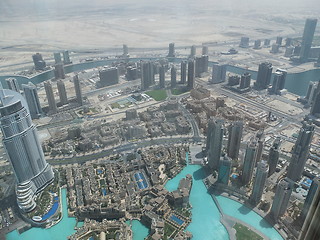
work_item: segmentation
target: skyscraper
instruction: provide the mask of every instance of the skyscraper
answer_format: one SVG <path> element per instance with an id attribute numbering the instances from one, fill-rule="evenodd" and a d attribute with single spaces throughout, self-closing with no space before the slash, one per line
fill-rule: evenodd
<path id="1" fill-rule="evenodd" d="M 170 43 L 169 46 L 169 52 L 167 56 L 173 58 L 175 57 L 175 48 L 174 43 Z"/>
<path id="2" fill-rule="evenodd" d="M 313 93 L 313 96 L 310 95 L 309 100 L 311 99 L 311 107 L 310 114 L 315 116 L 319 116 L 320 112 L 320 83 L 319 85 L 320 81 L 319 79 L 319 83 L 316 85 L 314 86 L 316 87 Z"/>
<path id="3" fill-rule="evenodd" d="M 212 68 L 212 77 L 211 82 L 213 83 L 217 83 L 224 82 L 226 77 L 226 65 L 214 64 Z"/>
<path id="4" fill-rule="evenodd" d="M 301 176 L 303 172 L 307 159 L 309 152 L 310 146 L 315 129 L 315 127 L 312 123 L 304 122 L 303 121 L 303 125 L 300 130 L 299 135 L 294 146 L 292 150 L 292 155 L 290 163 L 288 170 L 287 177 L 294 181 L 297 181 Z"/>
<path id="5" fill-rule="evenodd" d="M 196 46 L 194 45 L 191 46 L 190 56 L 191 58 L 195 56 L 196 54 Z"/>
<path id="6" fill-rule="evenodd" d="M 30 114 L 32 119 L 36 119 L 40 117 L 42 113 L 42 109 L 40 103 L 38 94 L 36 86 L 32 83 L 30 82 L 27 84 L 22 84 L 22 88 L 24 93 L 24 96 L 27 102 L 29 109 Z"/>
<path id="7" fill-rule="evenodd" d="M 281 69 L 277 69 L 275 73 L 272 85 L 272 88 L 270 89 L 270 93 L 275 94 L 279 94 L 281 90 L 285 89 L 284 88 L 287 72 L 287 71 Z"/>
<path id="8" fill-rule="evenodd" d="M 49 107 L 49 112 L 54 113 L 52 114 L 57 113 L 58 110 L 57 109 L 56 102 L 54 96 L 53 90 L 50 79 L 49 81 L 44 81 L 44 86 L 46 93 L 47 98 Z"/>
<path id="9" fill-rule="evenodd" d="M 5 148 L 16 177 L 17 185 L 16 192 L 18 205 L 23 212 L 31 212 L 36 206 L 34 199 L 35 194 L 39 192 L 49 184 L 53 180 L 54 176 L 52 168 L 45 160 L 41 145 L 39 141 L 35 125 L 32 122 L 25 99 L 20 94 L 13 91 L 4 89 L 5 90 L 0 90 L 0 97 L 1 101 L 0 110 L 1 117 L 0 118 L 2 134 L 3 134 L 3 144 Z"/>
<path id="10" fill-rule="evenodd" d="M 304 31 L 302 39 L 300 54 L 300 60 L 301 62 L 305 62 L 308 60 L 313 39 L 317 23 L 317 19 L 307 19 L 305 24 Z"/>
<path id="11" fill-rule="evenodd" d="M 99 79 L 100 79 L 99 83 L 101 87 L 109 86 L 111 85 L 118 84 L 119 82 L 119 72 L 117 67 L 109 67 L 104 69 L 103 69 L 99 71 Z"/>
<path id="12" fill-rule="evenodd" d="M 61 79 L 57 81 L 57 85 L 59 96 L 61 106 L 62 105 L 68 104 L 68 100 L 66 91 L 64 82 Z"/>
<path id="13" fill-rule="evenodd" d="M 141 89 L 144 90 L 148 89 L 150 86 L 154 84 L 154 64 L 151 62 L 141 62 Z"/>
<path id="14" fill-rule="evenodd" d="M 222 146 L 223 135 L 224 131 L 224 127 L 223 125 L 224 121 L 220 119 L 210 118 L 208 123 L 207 136 L 207 144 L 206 148 L 208 153 L 208 164 L 211 169 L 217 169 L 219 164 L 221 154 Z"/>
<path id="15" fill-rule="evenodd" d="M 186 83 L 187 67 L 187 63 L 186 61 L 182 61 L 181 64 L 181 78 L 180 80 L 181 84 L 185 84 Z"/>
<path id="16" fill-rule="evenodd" d="M 268 160 L 269 167 L 269 171 L 268 176 L 271 176 L 275 171 L 278 164 L 279 156 L 280 147 L 281 141 L 280 137 L 277 137 L 274 141 L 269 151 L 269 162 Z"/>
<path id="17" fill-rule="evenodd" d="M 241 37 L 241 41 L 239 45 L 239 47 L 245 48 L 249 47 L 249 38 L 247 37 Z"/>
<path id="18" fill-rule="evenodd" d="M 243 166 L 242 175 L 241 179 L 243 184 L 246 185 L 251 181 L 254 168 L 256 163 L 257 149 L 257 142 L 253 139 L 247 144 L 247 146 L 245 154 Z"/>
<path id="19" fill-rule="evenodd" d="M 267 62 L 264 62 L 259 65 L 257 76 L 257 79 L 254 86 L 255 86 L 255 88 L 259 90 L 266 89 L 268 86 L 270 82 L 272 74 L 272 64 Z"/>
<path id="20" fill-rule="evenodd" d="M 232 162 L 231 158 L 225 155 L 220 158 L 218 169 L 218 183 L 220 183 L 228 185 L 229 180 L 231 172 Z"/>
<path id="21" fill-rule="evenodd" d="M 251 81 L 251 74 L 247 72 L 241 75 L 240 84 L 239 88 L 241 89 L 245 89 L 250 87 Z"/>
<path id="22" fill-rule="evenodd" d="M 62 62 L 61 57 L 61 53 L 59 52 L 55 52 L 54 54 L 55 64 L 58 64 Z"/>
<path id="23" fill-rule="evenodd" d="M 68 64 L 72 63 L 70 60 L 69 52 L 70 51 L 66 50 L 64 51 L 63 52 L 63 62 L 64 64 Z"/>
<path id="24" fill-rule="evenodd" d="M 260 202 L 263 192 L 268 175 L 268 170 L 269 170 L 267 162 L 262 160 L 257 165 L 256 175 L 255 177 L 254 184 L 251 196 L 250 195 L 250 200 L 251 200 L 253 204 L 257 204 Z"/>
<path id="25" fill-rule="evenodd" d="M 123 55 L 124 57 L 128 57 L 129 56 L 128 47 L 126 44 L 123 44 Z"/>
<path id="26" fill-rule="evenodd" d="M 301 219 L 304 221 L 306 219 L 307 215 L 317 191 L 319 191 L 320 183 L 320 179 L 319 177 L 315 177 L 313 180 L 308 192 L 308 194 L 304 202 L 303 208 L 301 214 Z"/>
<path id="27" fill-rule="evenodd" d="M 55 64 L 54 75 L 55 75 L 55 79 L 64 79 L 65 77 L 64 67 L 62 63 L 57 63 L 59 64 Z"/>
<path id="28" fill-rule="evenodd" d="M 18 82 L 16 78 L 9 78 L 5 79 L 5 80 L 9 89 L 17 92 L 20 93 L 20 88 Z"/>
<path id="29" fill-rule="evenodd" d="M 177 83 L 176 78 L 176 70 L 174 66 L 172 66 L 171 69 L 171 88 L 175 88 Z"/>
<path id="30" fill-rule="evenodd" d="M 261 159 L 263 153 L 264 143 L 265 137 L 264 132 L 263 130 L 259 130 L 256 135 L 257 147 L 256 163 L 257 161 L 258 163 Z"/>
<path id="31" fill-rule="evenodd" d="M 194 61 L 193 59 L 188 61 L 188 74 L 187 85 L 188 89 L 193 89 L 195 86 L 195 59 Z"/>
<path id="32" fill-rule="evenodd" d="M 204 45 L 202 47 L 202 55 L 208 55 L 208 46 Z"/>
<path id="33" fill-rule="evenodd" d="M 288 205 L 293 188 L 294 184 L 290 179 L 286 178 L 285 178 L 281 180 L 280 181 L 277 186 L 274 198 L 270 212 L 271 216 L 275 222 L 276 221 L 277 221 L 279 217 L 281 217 L 285 212 L 288 206 Z"/>
<path id="34" fill-rule="evenodd" d="M 159 68 L 159 87 L 161 88 L 165 88 L 165 67 L 161 65 Z"/>
<path id="35" fill-rule="evenodd" d="M 239 154 L 240 145 L 242 136 L 243 128 L 243 122 L 241 121 L 238 121 L 234 122 L 228 126 L 228 136 L 227 153 L 229 157 L 233 159 L 237 159 Z"/>
<path id="36" fill-rule="evenodd" d="M 77 103 L 81 105 L 83 105 L 82 91 L 81 88 L 80 81 L 77 73 L 73 78 L 74 86 L 76 95 Z"/>
<path id="37" fill-rule="evenodd" d="M 42 57 L 43 56 L 39 53 L 37 53 L 33 55 L 32 58 L 34 63 L 35 69 L 36 70 L 43 70 L 46 66 L 46 64 Z"/>
<path id="38" fill-rule="evenodd" d="M 202 72 L 203 73 L 208 72 L 208 56 L 206 55 L 201 55 L 203 56 L 197 57 L 195 59 L 195 76 L 197 77 L 201 77 Z"/>
<path id="39" fill-rule="evenodd" d="M 300 233 L 299 240 L 316 240 L 320 239 L 320 230 L 319 226 L 320 212 L 320 189 L 318 186 L 316 190 L 310 205 L 309 208 L 307 215 Z"/>
<path id="40" fill-rule="evenodd" d="M 317 92 L 317 87 L 319 82 L 314 82 L 310 81 L 309 84 L 306 95 L 305 99 L 306 99 L 309 106 L 312 106 L 314 100 L 316 95 L 315 93 Z"/>

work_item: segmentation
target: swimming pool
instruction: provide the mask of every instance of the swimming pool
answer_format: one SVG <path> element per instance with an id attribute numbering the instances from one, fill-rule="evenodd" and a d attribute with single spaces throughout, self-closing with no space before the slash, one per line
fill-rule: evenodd
<path id="1" fill-rule="evenodd" d="M 175 215 L 171 215 L 170 219 L 178 224 L 179 225 L 181 225 L 185 222 L 179 218 Z"/>

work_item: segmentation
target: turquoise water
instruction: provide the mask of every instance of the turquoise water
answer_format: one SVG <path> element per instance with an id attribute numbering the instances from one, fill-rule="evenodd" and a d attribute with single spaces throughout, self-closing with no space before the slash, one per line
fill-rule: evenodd
<path id="1" fill-rule="evenodd" d="M 132 220 L 131 223 L 131 228 L 133 232 L 133 240 L 142 240 L 147 237 L 149 233 L 149 229 L 140 222 L 141 221 L 136 220 Z M 130 225 L 130 221 L 126 221 L 127 224 Z"/>
<path id="2" fill-rule="evenodd" d="M 188 165 L 174 178 L 168 181 L 165 187 L 168 191 L 173 191 L 177 189 L 180 180 L 186 176 L 187 174 L 191 174 L 193 177 L 193 184 L 192 189 L 190 195 L 190 202 L 192 206 L 192 221 L 186 230 L 191 232 L 193 235 L 193 240 L 220 240 L 229 239 L 228 233 L 225 228 L 220 222 L 220 214 L 214 202 L 211 197 L 207 192 L 207 190 L 202 181 L 204 173 L 200 166 L 196 165 Z"/>
<path id="3" fill-rule="evenodd" d="M 228 198 L 221 196 L 216 196 L 219 203 L 224 213 L 238 219 L 240 219 L 244 222 L 248 223 L 249 224 L 273 240 L 281 240 L 283 239 L 275 229 L 266 221 L 262 218 L 256 213 L 248 208 L 237 202 Z"/>
<path id="4" fill-rule="evenodd" d="M 71 235 L 75 232 L 74 228 L 76 223 L 76 219 L 68 217 L 67 209 L 66 190 L 67 189 L 62 189 L 62 197 L 63 217 L 62 219 L 59 223 L 52 227 L 48 229 L 38 228 L 33 228 L 25 232 L 20 235 L 17 231 L 14 231 L 6 235 L 6 239 L 9 240 L 44 240 L 42 239 L 49 240 L 60 240 L 67 239 L 67 237 Z M 78 224 L 79 227 L 82 224 Z"/>
<path id="5" fill-rule="evenodd" d="M 207 192 L 206 188 L 202 181 L 204 173 L 200 166 L 196 165 L 189 165 L 182 170 L 176 177 L 169 181 L 165 186 L 168 191 L 173 191 L 177 189 L 180 180 L 188 174 L 193 175 L 193 184 L 190 196 L 190 202 L 192 206 L 192 221 L 186 230 L 191 232 L 193 235 L 193 240 L 210 240 L 229 239 L 228 233 L 224 227 L 220 222 L 220 214 L 212 198 Z M 239 219 L 255 228 L 259 231 L 263 233 L 271 239 L 282 239 L 282 237 L 278 234 L 276 230 L 261 217 L 257 214 L 236 201 L 223 197 L 217 196 L 219 202 L 225 214 L 229 215 L 235 218 Z"/>

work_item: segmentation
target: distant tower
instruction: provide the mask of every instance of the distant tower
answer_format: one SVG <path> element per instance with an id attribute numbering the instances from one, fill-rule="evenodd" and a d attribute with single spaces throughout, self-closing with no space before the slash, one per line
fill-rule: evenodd
<path id="1" fill-rule="evenodd" d="M 27 102 L 29 108 L 30 114 L 32 119 L 36 119 L 40 117 L 42 113 L 42 109 L 40 103 L 38 94 L 36 86 L 32 83 L 30 82 L 27 84 L 22 84 L 22 88 L 24 93 L 24 96 Z"/>
<path id="2" fill-rule="evenodd" d="M 57 109 L 56 102 L 54 96 L 53 90 L 50 79 L 49 81 L 44 81 L 44 86 L 46 93 L 47 98 L 49 107 L 49 112 L 54 113 L 52 114 L 57 113 L 58 110 Z"/>
<path id="3" fill-rule="evenodd" d="M 318 186 L 316 191 L 314 195 L 305 220 L 299 237 L 299 240 L 315 240 L 320 239 L 320 230 L 319 226 L 320 212 L 320 189 Z"/>
<path id="4" fill-rule="evenodd" d="M 171 88 L 175 88 L 177 84 L 176 77 L 176 70 L 174 66 L 172 66 L 171 69 Z"/>
<path id="5" fill-rule="evenodd" d="M 243 128 L 243 122 L 241 121 L 236 121 L 229 125 L 228 130 L 228 138 L 227 153 L 230 158 L 234 159 L 238 159 L 240 146 L 242 136 Z"/>
<path id="6" fill-rule="evenodd" d="M 20 88 L 18 82 L 16 78 L 9 78 L 5 79 L 5 80 L 9 89 L 17 92 L 20 93 Z"/>
<path id="7" fill-rule="evenodd" d="M 188 74 L 187 85 L 188 89 L 193 89 L 195 86 L 195 60 L 189 60 L 188 63 Z"/>
<path id="8" fill-rule="evenodd" d="M 82 92 L 79 78 L 77 74 L 73 77 L 74 86 L 76 95 L 77 102 L 79 105 L 83 105 L 83 103 Z"/>
<path id="9" fill-rule="evenodd" d="M 254 45 L 254 47 L 252 48 L 256 49 L 260 49 L 261 47 L 261 40 L 255 40 Z"/>
<path id="10" fill-rule="evenodd" d="M 270 82 L 272 73 L 272 64 L 267 62 L 263 62 L 265 63 L 261 63 L 259 66 L 256 83 L 255 84 L 255 88 L 259 90 L 266 89 L 268 86 Z"/>
<path id="11" fill-rule="evenodd" d="M 169 52 L 167 56 L 171 58 L 174 58 L 175 56 L 175 47 L 174 43 L 170 43 L 169 46 Z"/>
<path id="12" fill-rule="evenodd" d="M 165 88 L 165 68 L 164 66 L 160 66 L 159 71 L 159 86 L 161 89 Z"/>
<path id="13" fill-rule="evenodd" d="M 208 53 L 208 46 L 204 45 L 202 47 L 202 55 L 208 55 L 209 51 Z"/>
<path id="14" fill-rule="evenodd" d="M 218 167 L 221 154 L 222 146 L 223 135 L 224 131 L 224 127 L 223 125 L 224 121 L 220 119 L 210 118 L 208 123 L 207 136 L 207 143 L 206 147 L 208 154 L 208 164 L 211 169 L 217 169 Z"/>
<path id="15" fill-rule="evenodd" d="M 64 105 L 68 104 L 68 100 L 66 91 L 64 82 L 61 79 L 57 81 L 57 86 L 60 100 L 60 104 L 63 105 Z"/>
<path id="16" fill-rule="evenodd" d="M 305 99 L 306 99 L 309 106 L 312 106 L 314 101 L 316 97 L 316 95 L 318 84 L 320 82 L 314 82 L 310 81 L 309 84 L 307 92 Z"/>
<path id="17" fill-rule="evenodd" d="M 151 62 L 141 62 L 141 89 L 144 90 L 148 89 L 150 86 L 154 84 L 154 64 Z"/>
<path id="18" fill-rule="evenodd" d="M 313 39 L 317 23 L 317 19 L 307 19 L 305 24 L 304 31 L 302 39 L 300 54 L 300 60 L 301 62 L 305 62 L 308 60 Z"/>
<path id="19" fill-rule="evenodd" d="M 129 56 L 128 47 L 126 44 L 123 44 L 123 55 L 124 57 L 128 57 Z"/>
<path id="20" fill-rule="evenodd" d="M 241 41 L 239 45 L 239 47 L 246 48 L 250 47 L 249 46 L 249 38 L 247 37 L 241 37 Z"/>
<path id="21" fill-rule="evenodd" d="M 278 166 L 279 154 L 281 141 L 280 137 L 277 137 L 274 141 L 269 151 L 269 162 L 268 160 L 269 166 L 269 171 L 268 176 L 271 176 L 276 170 L 277 164 Z"/>
<path id="22" fill-rule="evenodd" d="M 310 146 L 315 129 L 315 126 L 311 123 L 303 122 L 303 126 L 300 130 L 299 135 L 294 146 L 292 150 L 292 155 L 290 163 L 288 170 L 287 177 L 294 181 L 297 181 L 301 176 L 303 172 L 307 159 L 309 152 Z"/>
<path id="23" fill-rule="evenodd" d="M 231 172 L 232 164 L 232 159 L 225 155 L 220 158 L 218 169 L 218 183 L 220 183 L 228 185 L 229 180 Z"/>
<path id="24" fill-rule="evenodd" d="M 196 57 L 195 60 L 195 76 L 197 77 L 201 77 L 201 74 L 207 72 L 208 72 L 208 57 L 207 55 L 203 55 L 200 57 Z"/>
<path id="25" fill-rule="evenodd" d="M 185 84 L 186 83 L 187 69 L 187 63 L 186 61 L 182 61 L 181 64 L 181 84 Z"/>
<path id="26" fill-rule="evenodd" d="M 312 97 L 310 95 L 309 100 L 311 99 L 311 107 L 310 114 L 318 117 L 320 114 L 320 79 L 318 83 L 319 84 L 317 84 Z"/>
<path id="27" fill-rule="evenodd" d="M 57 53 L 54 53 L 55 64 L 63 63 L 62 62 L 61 57 L 61 53 L 59 52 L 55 52 Z"/>
<path id="28" fill-rule="evenodd" d="M 241 75 L 240 84 L 239 88 L 241 89 L 245 89 L 250 87 L 251 81 L 251 74 L 247 72 Z"/>
<path id="29" fill-rule="evenodd" d="M 214 64 L 212 68 L 212 77 L 211 82 L 214 83 L 220 83 L 225 81 L 226 75 L 226 65 Z"/>
<path id="30" fill-rule="evenodd" d="M 46 64 L 42 57 L 43 56 L 39 53 L 37 53 L 33 55 L 32 58 L 34 63 L 35 69 L 36 70 L 43 70 L 46 66 Z"/>
<path id="31" fill-rule="evenodd" d="M 275 94 L 279 94 L 281 90 L 285 89 L 284 88 L 287 72 L 287 71 L 279 69 L 277 69 L 274 75 L 274 77 L 271 89 L 269 89 L 270 93 Z"/>
<path id="32" fill-rule="evenodd" d="M 31 212 L 36 206 L 34 199 L 35 194 L 39 192 L 47 186 L 54 179 L 54 174 L 50 165 L 46 162 L 39 139 L 38 138 L 36 127 L 32 122 L 25 99 L 19 93 L 5 89 L 0 92 L 1 103 L 0 110 L 1 117 L 0 118 L 2 134 L 3 134 L 3 144 L 6 151 L 15 174 L 17 185 L 16 192 L 18 205 L 23 212 Z"/>
<path id="33" fill-rule="evenodd" d="M 72 63 L 70 60 L 69 52 L 70 51 L 66 50 L 64 51 L 63 52 L 63 62 L 64 64 L 68 64 Z"/>
<path id="34" fill-rule="evenodd" d="M 282 44 L 282 42 L 283 38 L 278 36 L 276 39 L 276 45 L 277 43 L 280 47 Z"/>
<path id="35" fill-rule="evenodd" d="M 190 56 L 191 58 L 195 56 L 196 54 L 196 46 L 194 45 L 191 46 Z"/>
<path id="36" fill-rule="evenodd" d="M 290 198 L 293 188 L 294 183 L 289 179 L 285 178 L 281 180 L 280 181 L 277 186 L 274 198 L 270 212 L 271 215 L 274 221 L 277 221 L 279 217 L 281 217 L 285 212 L 287 208 Z"/>
<path id="37" fill-rule="evenodd" d="M 259 130 L 256 135 L 257 145 L 257 151 L 256 162 L 259 162 L 261 159 L 263 153 L 264 143 L 265 137 L 264 132 L 263 130 Z"/>
<path id="38" fill-rule="evenodd" d="M 316 194 L 316 192 L 320 190 L 320 179 L 319 177 L 315 177 L 312 182 L 311 187 L 309 189 L 308 194 L 304 202 L 303 208 L 301 214 L 301 218 L 303 222 L 306 218 L 311 205 L 314 198 Z"/>
<path id="39" fill-rule="evenodd" d="M 257 151 L 257 143 L 255 140 L 251 140 L 247 145 L 247 146 L 244 159 L 242 174 L 242 182 L 245 186 L 246 185 L 251 181 L 254 168 L 256 163 Z"/>
<path id="40" fill-rule="evenodd" d="M 253 204 L 257 204 L 260 202 L 263 192 L 268 175 L 268 172 L 269 168 L 267 162 L 262 160 L 257 165 L 256 175 L 255 177 L 254 184 L 251 196 L 250 195 L 250 200 L 251 200 Z"/>
<path id="41" fill-rule="evenodd" d="M 110 67 L 103 69 L 99 71 L 99 79 L 100 79 L 99 83 L 101 87 L 109 86 L 120 83 L 119 82 L 119 72 L 117 67 Z"/>
<path id="42" fill-rule="evenodd" d="M 58 63 L 60 64 L 56 64 L 55 67 L 54 71 L 55 79 L 63 79 L 65 78 L 65 74 L 64 67 L 62 63 Z"/>

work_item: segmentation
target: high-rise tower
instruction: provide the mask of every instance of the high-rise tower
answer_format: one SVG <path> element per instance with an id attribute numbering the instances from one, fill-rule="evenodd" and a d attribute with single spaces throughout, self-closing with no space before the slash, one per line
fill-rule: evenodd
<path id="1" fill-rule="evenodd" d="M 219 162 L 218 173 L 218 183 L 220 183 L 228 185 L 229 180 L 231 172 L 232 162 L 231 158 L 225 155 L 226 156 L 222 156 Z"/>
<path id="2" fill-rule="evenodd" d="M 309 210 L 312 204 L 312 202 L 317 192 L 318 190 L 319 192 L 320 183 L 320 179 L 319 177 L 315 177 L 313 180 L 308 192 L 308 194 L 305 200 L 301 214 L 301 219 L 304 220 L 305 220 Z"/>
<path id="3" fill-rule="evenodd" d="M 180 80 L 181 84 L 185 84 L 186 83 L 187 67 L 187 63 L 186 61 L 182 61 L 181 64 L 181 78 Z"/>
<path id="4" fill-rule="evenodd" d="M 169 46 L 169 52 L 167 56 L 167 57 L 174 58 L 175 56 L 175 47 L 174 43 L 170 43 Z"/>
<path id="5" fill-rule="evenodd" d="M 267 162 L 262 160 L 257 165 L 257 169 L 252 192 L 250 199 L 251 200 L 253 204 L 257 204 L 260 202 L 263 192 L 268 175 L 268 170 L 269 170 Z"/>
<path id="6" fill-rule="evenodd" d="M 32 83 L 30 82 L 27 84 L 22 84 L 22 88 L 24 93 L 24 96 L 27 102 L 29 109 L 32 120 L 40 117 L 42 113 L 42 109 L 40 103 L 38 94 L 36 86 Z"/>
<path id="7" fill-rule="evenodd" d="M 56 102 L 54 96 L 53 90 L 50 79 L 49 81 L 44 82 L 44 86 L 46 93 L 47 98 L 49 107 L 49 112 L 53 113 L 57 113 L 58 109 L 57 108 Z"/>
<path id="8" fill-rule="evenodd" d="M 285 212 L 287 208 L 290 198 L 293 189 L 294 183 L 290 180 L 291 179 L 285 178 L 281 180 L 280 181 L 277 186 L 274 198 L 270 212 L 271 215 L 274 221 L 277 221 L 279 217 L 281 217 Z"/>
<path id="9" fill-rule="evenodd" d="M 294 181 L 297 181 L 301 176 L 303 172 L 307 159 L 309 152 L 310 146 L 315 129 L 315 127 L 312 123 L 304 122 L 303 121 L 303 125 L 300 130 L 299 135 L 294 146 L 292 150 L 292 155 L 290 163 L 288 170 L 287 177 Z"/>
<path id="10" fill-rule="evenodd" d="M 159 68 L 159 87 L 163 89 L 164 87 L 165 89 L 165 67 L 161 65 Z"/>
<path id="11" fill-rule="evenodd" d="M 188 72 L 187 85 L 188 89 L 193 89 L 195 86 L 195 60 L 189 60 L 188 63 Z"/>
<path id="12" fill-rule="evenodd" d="M 224 127 L 223 125 L 224 121 L 220 119 L 210 118 L 208 123 L 207 138 L 207 144 L 206 148 L 208 153 L 208 164 L 211 169 L 217 169 L 218 167 L 221 154 L 223 137 Z"/>
<path id="13" fill-rule="evenodd" d="M 251 140 L 247 145 L 247 146 L 244 159 L 242 174 L 242 183 L 245 185 L 249 183 L 251 181 L 254 168 L 256 163 L 257 151 L 257 143 L 255 140 Z"/>
<path id="14" fill-rule="evenodd" d="M 229 157 L 233 159 L 237 159 L 239 154 L 240 145 L 242 136 L 243 128 L 243 122 L 241 121 L 235 121 L 237 122 L 233 122 L 228 128 L 228 136 L 227 153 Z"/>
<path id="15" fill-rule="evenodd" d="M 269 167 L 269 171 L 268 176 L 271 176 L 276 170 L 277 164 L 278 166 L 279 154 L 281 141 L 280 137 L 277 137 L 274 141 L 269 151 L 269 162 L 268 160 Z"/>
<path id="16" fill-rule="evenodd" d="M 74 86 L 76 95 L 77 103 L 81 105 L 83 105 L 83 103 L 82 92 L 79 78 L 77 74 L 73 77 Z"/>
<path id="17" fill-rule="evenodd" d="M 28 212 L 33 210 L 36 206 L 34 199 L 34 195 L 39 192 L 49 184 L 53 180 L 54 176 L 52 168 L 45 160 L 41 145 L 39 141 L 35 125 L 32 122 L 25 99 L 20 94 L 13 91 L 4 89 L 5 90 L 0 90 L 0 97 L 1 101 L 0 108 L 0 115 L 1 129 L 3 136 L 3 144 L 5 148 L 16 177 L 17 185 L 16 191 L 18 204 L 21 210 Z"/>
<path id="18" fill-rule="evenodd" d="M 317 21 L 317 19 L 307 19 L 305 24 L 304 31 L 302 39 L 300 54 L 300 60 L 301 62 L 305 62 L 308 60 L 313 39 L 316 27 Z"/>
<path id="19" fill-rule="evenodd" d="M 18 82 L 16 78 L 9 78 L 5 79 L 5 80 L 9 89 L 17 92 L 20 93 L 20 88 Z"/>
<path id="20" fill-rule="evenodd" d="M 213 83 L 217 83 L 224 82 L 226 77 L 226 67 L 227 65 L 214 64 L 212 67 L 212 77 L 211 82 Z"/>
<path id="21" fill-rule="evenodd" d="M 318 187 L 314 194 L 313 199 L 309 208 L 307 215 L 300 233 L 299 240 L 316 240 L 320 239 L 320 230 L 319 226 L 320 212 L 320 188 Z"/>
<path id="22" fill-rule="evenodd" d="M 270 82 L 272 74 L 272 64 L 267 62 L 264 62 L 260 64 L 258 70 L 257 79 L 254 86 L 255 86 L 255 88 L 259 90 L 266 89 L 268 86 Z"/>
<path id="23" fill-rule="evenodd" d="M 176 70 L 174 66 L 172 66 L 171 69 L 171 88 L 175 88 L 177 84 L 176 77 Z"/>
<path id="24" fill-rule="evenodd" d="M 62 105 L 68 104 L 68 100 L 66 91 L 64 82 L 61 79 L 57 81 L 57 85 L 59 96 L 61 106 Z"/>

